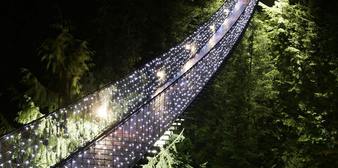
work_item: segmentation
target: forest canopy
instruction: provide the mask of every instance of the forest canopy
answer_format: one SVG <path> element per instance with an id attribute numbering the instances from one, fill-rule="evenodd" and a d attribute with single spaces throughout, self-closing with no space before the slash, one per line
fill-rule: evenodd
<path id="1" fill-rule="evenodd" d="M 184 140 L 176 144 L 177 152 L 173 151 L 174 156 L 168 155 L 163 157 L 172 157 L 174 161 L 166 163 L 175 167 L 274 167 L 304 168 L 313 167 L 338 167 L 337 130 L 338 80 L 336 47 L 331 48 L 327 46 L 337 46 L 331 43 L 337 41 L 337 33 L 330 30 L 338 24 L 332 25 L 327 22 L 337 22 L 333 20 L 323 20 L 323 15 L 317 15 L 324 11 L 320 3 L 315 1 L 297 3 L 286 0 L 278 0 L 271 8 L 261 2 L 244 36 L 236 50 L 210 84 L 191 106 L 186 113 L 184 125 Z M 329 39 L 327 33 L 333 33 Z"/>

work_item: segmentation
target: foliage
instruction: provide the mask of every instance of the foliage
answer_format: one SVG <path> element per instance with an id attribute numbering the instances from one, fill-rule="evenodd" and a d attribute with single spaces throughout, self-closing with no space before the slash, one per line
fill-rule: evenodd
<path id="1" fill-rule="evenodd" d="M 66 28 L 62 28 L 61 33 L 55 38 L 48 38 L 41 46 L 39 50 L 39 54 L 41 57 L 41 63 L 46 67 L 42 69 L 42 73 L 34 73 L 30 70 L 25 68 L 22 69 L 22 83 L 27 87 L 25 94 L 31 97 L 34 102 L 42 109 L 50 111 L 54 110 L 59 107 L 68 103 L 79 95 L 81 88 L 80 79 L 88 72 L 91 65 L 90 61 L 93 53 L 87 46 L 87 42 L 76 39 L 72 36 Z"/>
<path id="2" fill-rule="evenodd" d="M 12 128 L 11 124 L 9 124 L 7 119 L 0 113 L 0 133 L 1 135 L 6 133 L 7 132 L 12 129 Z"/>
<path id="3" fill-rule="evenodd" d="M 274 87 L 278 92 L 277 103 L 273 110 L 281 115 L 275 120 L 276 124 L 281 124 L 280 132 L 277 132 L 282 140 L 281 143 L 291 147 L 285 147 L 282 157 L 287 167 L 291 167 L 296 164 L 299 167 L 316 167 L 323 163 L 319 162 L 318 157 L 323 150 L 328 150 L 335 142 L 330 140 L 330 129 L 327 125 L 329 111 L 322 107 L 318 106 L 317 102 L 321 102 L 324 100 L 326 105 L 331 105 L 330 100 L 326 98 L 327 93 L 318 86 L 322 82 L 316 79 L 318 74 L 315 67 L 319 64 L 315 50 L 317 44 L 317 29 L 314 21 L 309 12 L 309 9 L 298 4 L 290 6 L 287 0 L 281 0 L 272 8 L 266 8 L 264 9 L 269 19 L 268 23 L 271 27 L 266 30 L 271 41 L 271 54 L 276 56 L 275 66 L 279 73 L 275 76 Z"/>
<path id="4" fill-rule="evenodd" d="M 327 167 L 338 164 L 333 158 L 337 155 L 336 128 L 335 115 L 337 107 L 336 99 L 337 85 L 334 68 L 327 68 L 336 65 L 336 60 L 320 54 L 328 54 L 324 52 L 318 52 L 320 41 L 318 33 L 319 29 L 314 20 L 309 8 L 300 4 L 291 4 L 286 0 L 278 0 L 272 8 L 262 5 L 260 10 L 256 13 L 239 47 L 216 78 L 213 83 L 198 99 L 188 113 L 193 120 L 185 123 L 186 136 L 192 143 L 191 149 L 193 166 L 197 167 L 201 162 L 208 161 L 208 167 Z M 210 158 L 210 152 L 216 156 Z"/>
<path id="5" fill-rule="evenodd" d="M 59 97 L 58 93 L 56 93 L 48 88 L 48 86 L 45 86 L 29 69 L 23 68 L 22 71 L 22 78 L 21 83 L 26 86 L 25 95 L 29 95 L 33 100 L 32 101 L 36 102 L 38 106 L 42 109 L 46 109 L 49 111 L 51 111 L 57 108 L 59 104 L 58 97 Z"/>
<path id="6" fill-rule="evenodd" d="M 183 40 L 188 34 L 193 32 L 197 27 L 205 21 L 223 4 L 224 0 L 199 0 L 195 1 L 185 0 L 158 1 L 154 0 L 136 1 L 132 0 L 118 1 L 113 3 L 108 0 L 100 1 L 100 6 L 97 17 L 93 21 L 98 24 L 98 30 L 92 39 L 96 42 L 95 48 L 97 57 L 94 63 L 102 66 L 95 66 L 95 75 L 96 81 L 103 83 L 113 80 L 118 80 L 138 67 L 158 56 L 165 51 Z"/>
<path id="7" fill-rule="evenodd" d="M 189 165 L 190 159 L 185 157 L 188 155 L 184 155 L 184 159 L 180 153 L 178 153 L 183 151 L 177 151 L 177 144 L 182 143 L 185 139 L 183 135 L 184 130 L 182 130 L 179 134 L 175 134 L 171 135 L 170 139 L 167 146 L 161 148 L 159 153 L 153 157 L 148 158 L 148 160 L 149 160 L 147 164 L 142 167 L 145 168 L 161 168 L 166 167 L 170 168 L 174 167 L 181 168 L 193 168 L 191 167 L 193 166 Z"/>
<path id="8" fill-rule="evenodd" d="M 23 102 L 16 121 L 21 124 L 26 124 L 42 116 L 40 109 L 51 111 L 68 103 L 75 98 L 80 95 L 81 84 L 80 79 L 88 72 L 91 65 L 90 61 L 93 53 L 87 46 L 87 42 L 76 39 L 68 32 L 68 29 L 62 28 L 62 32 L 55 38 L 49 38 L 42 44 L 38 54 L 41 56 L 41 63 L 45 66 L 40 73 L 33 74 L 31 70 L 23 68 L 22 71 L 23 76 L 21 81 L 26 88 Z M 98 124 L 96 120 L 92 121 L 90 117 L 82 116 L 84 118 L 79 118 L 79 116 L 68 116 L 67 119 L 59 118 L 54 114 L 38 121 L 34 124 L 35 128 L 34 134 L 26 135 L 25 139 L 31 139 L 30 143 L 27 143 L 25 147 L 26 151 L 25 154 L 20 154 L 24 158 L 29 158 L 33 154 L 37 155 L 30 162 L 39 167 L 46 167 L 55 164 L 59 159 L 69 155 L 70 152 L 75 150 L 80 145 L 96 136 L 101 129 L 106 125 L 102 124 Z M 14 138 L 14 141 L 22 140 L 22 137 L 19 135 Z M 67 125 L 64 129 L 62 125 Z M 46 135 L 49 138 L 45 140 Z M 12 154 L 15 156 L 19 154 Z M 14 153 L 19 151 L 13 151 Z"/>
<path id="9" fill-rule="evenodd" d="M 82 76 L 89 70 L 91 57 L 94 53 L 88 47 L 86 41 L 79 40 L 74 38 L 69 32 L 68 28 L 63 27 L 61 33 L 55 38 L 51 38 L 46 40 L 41 46 L 39 50 L 39 55 L 41 55 L 41 60 L 46 66 L 47 71 L 55 77 L 53 82 L 56 87 L 55 89 L 57 93 L 61 93 L 62 98 L 67 102 L 73 98 L 80 93 L 81 86 L 79 82 Z"/>
<path id="10" fill-rule="evenodd" d="M 18 117 L 16 119 L 17 122 L 21 124 L 25 124 L 29 123 L 34 120 L 42 116 L 42 115 L 39 110 L 39 107 L 35 106 L 34 102 L 33 102 L 29 96 L 25 95 L 24 96 L 25 101 L 22 105 L 22 110 L 18 112 Z"/>

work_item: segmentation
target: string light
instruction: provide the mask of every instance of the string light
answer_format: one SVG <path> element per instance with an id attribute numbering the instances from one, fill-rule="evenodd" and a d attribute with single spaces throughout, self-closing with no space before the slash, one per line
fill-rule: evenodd
<path id="1" fill-rule="evenodd" d="M 114 142 L 114 139 L 118 138 L 121 145 L 113 146 L 107 151 L 114 151 L 110 154 L 112 161 L 107 161 L 108 165 L 112 164 L 115 167 L 124 167 L 129 164 L 142 157 L 146 151 L 155 152 L 149 148 L 162 133 L 154 130 L 166 130 L 170 125 L 171 121 L 179 115 L 188 106 L 191 101 L 201 90 L 208 80 L 219 67 L 226 56 L 230 53 L 230 49 L 234 46 L 251 15 L 255 3 L 252 2 L 251 7 L 246 10 L 245 15 L 241 16 L 234 29 L 229 30 L 228 36 L 222 40 L 218 42 L 219 46 L 210 51 L 210 53 L 203 58 L 203 61 L 195 62 L 196 66 L 189 65 L 188 73 L 186 73 L 166 90 L 164 90 L 151 101 L 144 106 L 137 112 L 132 115 L 122 126 L 118 127 L 119 132 L 113 131 L 106 137 L 100 140 L 103 144 L 111 142 Z M 95 151 L 97 146 L 91 146 L 87 151 Z M 127 140 L 132 137 L 136 137 L 131 141 Z M 95 156 L 93 161 L 100 156 Z M 138 127 L 131 127 L 134 125 L 138 125 Z M 81 164 L 85 166 L 87 164 Z"/>
<path id="2" fill-rule="evenodd" d="M 190 50 L 191 49 L 191 45 L 190 44 L 186 44 L 185 47 L 186 50 Z"/>
<path id="3" fill-rule="evenodd" d="M 161 70 L 157 72 L 156 75 L 162 82 L 165 78 L 166 76 L 166 74 L 164 70 L 163 70 Z"/>
<path id="4" fill-rule="evenodd" d="M 226 9 L 223 10 L 226 16 L 227 15 L 229 14 L 229 9 L 224 8 Z"/>
<path id="5" fill-rule="evenodd" d="M 96 111 L 97 116 L 102 119 L 106 119 L 108 116 L 108 108 L 107 103 L 104 103 L 98 107 Z"/>
<path id="6" fill-rule="evenodd" d="M 56 160 L 47 164 L 52 165 L 73 152 L 74 148 L 62 154 L 57 154 L 52 151 L 46 151 L 46 156 L 39 153 L 48 148 L 61 146 L 50 146 L 50 137 L 57 137 L 62 146 L 69 146 L 70 142 L 77 148 L 82 146 L 102 132 L 109 126 L 119 121 L 136 109 L 142 106 L 137 112 L 132 114 L 124 124 L 98 141 L 97 145 L 87 147 L 83 152 L 90 154 L 80 154 L 65 163 L 66 167 L 84 167 L 88 164 L 108 165 L 112 167 L 124 167 L 140 158 L 168 127 L 175 118 L 180 115 L 183 111 L 201 90 L 220 65 L 240 36 L 252 13 L 257 0 L 251 0 L 248 5 L 240 0 L 238 2 L 232 1 L 224 4 L 208 21 L 189 36 L 180 44 L 172 48 L 161 56 L 151 61 L 122 80 L 114 83 L 86 97 L 74 104 L 61 109 L 1 138 L 0 147 L 5 146 L 9 148 L 1 148 L 0 166 L 7 167 L 13 167 L 24 164 L 30 167 L 38 164 L 40 158 L 52 156 L 57 156 Z M 96 157 L 105 157 L 107 154 L 111 159 L 100 163 Z M 224 33 L 217 30 L 229 31 L 226 37 L 221 39 L 224 35 L 215 37 L 215 34 Z M 12 154 L 24 150 L 22 156 L 13 159 Z M 94 154 L 97 149 L 104 150 Z M 230 12 L 233 18 L 227 18 Z M 229 26 L 224 26 L 226 22 L 230 22 Z M 93 121 L 93 117 L 101 119 Z M 76 141 L 66 141 L 74 138 Z M 239 16 L 244 9 L 243 14 Z M 117 144 L 110 145 L 113 142 Z M 30 158 L 25 160 L 22 158 Z M 154 99 L 148 102 L 152 98 Z"/>
<path id="7" fill-rule="evenodd" d="M 211 25 L 210 28 L 211 31 L 214 32 L 215 32 L 215 25 Z"/>

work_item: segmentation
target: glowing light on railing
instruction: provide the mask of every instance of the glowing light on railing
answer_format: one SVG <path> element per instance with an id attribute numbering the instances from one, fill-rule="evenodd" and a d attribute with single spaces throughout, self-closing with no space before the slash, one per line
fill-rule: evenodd
<path id="1" fill-rule="evenodd" d="M 230 14 L 229 13 L 229 9 L 225 8 L 223 11 L 225 14 L 226 15 Z"/>
<path id="2" fill-rule="evenodd" d="M 189 57 L 193 56 L 191 55 L 193 54 L 197 51 L 196 44 L 194 43 L 190 43 L 192 44 L 186 44 L 185 47 L 186 50 L 190 51 L 190 56 Z"/>
<path id="3" fill-rule="evenodd" d="M 107 103 L 103 103 L 94 111 L 96 112 L 96 116 L 102 119 L 107 119 L 108 115 L 108 105 Z"/>
<path id="4" fill-rule="evenodd" d="M 163 70 L 159 70 L 156 74 L 157 77 L 162 81 L 165 79 L 166 75 L 165 71 Z"/>
<path id="5" fill-rule="evenodd" d="M 9 167 L 20 167 L 26 163 L 27 167 L 42 163 L 46 157 L 55 156 L 57 152 L 46 152 L 46 156 L 43 157 L 38 154 L 47 147 L 59 148 L 51 143 L 46 143 L 46 139 L 56 136 L 56 140 L 65 140 L 63 145 L 67 147 L 70 143 L 74 143 L 74 147 L 78 148 L 103 131 L 108 126 L 121 120 L 124 114 L 128 114 L 134 110 L 139 104 L 150 100 L 149 97 L 154 99 L 140 111 L 140 115 L 131 120 L 125 121 L 129 123 L 118 128 L 123 131 L 122 136 L 112 132 L 111 137 L 117 137 L 118 141 L 123 143 L 107 147 L 112 149 L 110 154 L 117 161 L 108 164 L 104 163 L 106 166 L 119 167 L 123 167 L 143 155 L 145 155 L 137 150 L 133 154 L 133 149 L 147 149 L 146 144 L 152 144 L 159 136 L 157 131 L 167 127 L 170 120 L 180 114 L 189 103 L 199 92 L 204 87 L 205 83 L 213 74 L 236 41 L 239 33 L 244 29 L 244 24 L 247 20 L 249 15 L 245 16 L 246 18 L 239 20 L 238 25 L 233 28 L 229 34 L 219 46 L 210 51 L 211 56 L 205 57 L 198 52 L 195 57 L 196 51 L 210 50 L 216 42 L 213 36 L 217 30 L 218 35 L 224 30 L 229 29 L 233 25 L 223 23 L 232 23 L 237 18 L 232 16 L 239 12 L 233 9 L 234 3 L 229 8 L 225 5 L 206 23 L 180 44 L 161 56 L 148 63 L 142 68 L 122 80 L 115 83 L 104 89 L 100 90 L 85 98 L 80 102 L 59 111 L 39 121 L 24 127 L 25 135 L 31 135 L 26 138 L 18 132 L 3 137 L 0 146 L 7 146 L 10 148 L 2 148 L 0 156 L 0 166 Z M 90 158 L 84 153 L 77 153 L 78 158 L 71 158 L 78 161 L 71 161 L 69 167 L 75 167 L 82 164 L 95 164 L 95 158 Z M 45 164 L 51 165 L 70 153 L 74 149 L 70 149 L 53 161 Z M 15 160 L 12 155 L 19 152 L 29 153 L 29 156 L 24 155 Z M 130 149 L 125 147 L 132 138 L 138 137 L 138 140 L 129 144 Z M 116 155 L 121 151 L 127 154 L 119 159 Z M 96 145 L 98 149 L 106 151 L 105 146 Z M 172 84 L 164 83 L 164 81 L 172 81 L 178 79 Z M 23 158 L 30 158 L 28 165 Z M 55 128 L 61 134 L 51 131 Z M 102 156 L 104 152 L 99 151 L 98 156 Z M 73 128 L 82 128 L 78 130 L 71 131 Z M 50 126 L 46 127 L 47 123 L 54 123 Z M 227 18 L 227 13 L 231 13 L 231 16 Z M 162 81 L 162 85 L 158 85 L 158 81 Z M 101 161 L 98 161 L 99 165 L 103 165 Z M 204 60 L 199 62 L 202 56 Z M 240 9 L 237 4 L 236 9 Z M 187 72 L 183 77 L 183 73 Z M 164 90 L 167 86 L 168 90 Z M 67 124 L 62 125 L 62 122 Z"/>
<path id="6" fill-rule="evenodd" d="M 195 53 L 196 51 L 196 46 L 193 44 L 192 43 L 191 49 L 191 53 Z"/>
<path id="7" fill-rule="evenodd" d="M 215 32 L 215 28 L 216 30 L 215 25 L 212 25 L 209 27 L 212 32 Z"/>
<path id="8" fill-rule="evenodd" d="M 192 60 L 188 61 L 183 67 L 183 72 L 185 72 L 191 68 L 194 64 Z"/>
<path id="9" fill-rule="evenodd" d="M 191 49 L 191 45 L 189 44 L 187 44 L 184 46 L 186 50 L 190 50 Z"/>

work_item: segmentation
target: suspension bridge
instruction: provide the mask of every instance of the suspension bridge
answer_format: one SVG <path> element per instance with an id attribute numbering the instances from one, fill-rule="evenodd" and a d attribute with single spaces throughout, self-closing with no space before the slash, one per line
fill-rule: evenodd
<path id="1" fill-rule="evenodd" d="M 210 19 L 179 44 L 132 73 L 122 80 L 108 84 L 103 88 L 84 97 L 73 104 L 50 113 L 5 135 L 0 138 L 0 167 L 10 168 L 17 167 L 63 167 L 67 168 L 94 167 L 98 168 L 103 167 L 133 167 L 138 161 L 144 157 L 148 150 L 164 133 L 170 126 L 184 111 L 199 93 L 228 56 L 241 37 L 253 13 L 258 0 L 228 0 L 212 15 Z"/>

